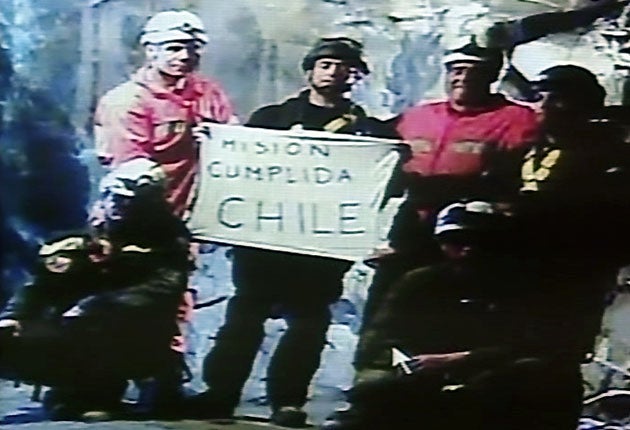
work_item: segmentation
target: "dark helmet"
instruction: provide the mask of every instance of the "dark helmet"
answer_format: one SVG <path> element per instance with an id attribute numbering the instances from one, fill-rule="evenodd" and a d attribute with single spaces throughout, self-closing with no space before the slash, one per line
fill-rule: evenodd
<path id="1" fill-rule="evenodd" d="M 606 94 L 605 90 L 599 83 L 596 76 L 592 72 L 585 68 L 579 66 L 567 64 L 550 67 L 542 71 L 532 83 L 533 88 L 538 91 L 552 91 L 561 93 L 566 96 L 579 103 L 579 106 L 586 110 L 590 111 L 599 109 L 603 107 Z"/>
<path id="2" fill-rule="evenodd" d="M 493 81 L 497 80 L 500 71 L 503 66 L 503 53 L 500 49 L 483 47 L 477 44 L 474 37 L 465 40 L 458 46 L 448 50 L 444 54 L 442 62 L 445 66 L 459 62 L 482 63 L 486 65 Z"/>
<path id="3" fill-rule="evenodd" d="M 312 70 L 316 61 L 322 58 L 331 58 L 343 60 L 348 63 L 351 67 L 356 67 L 362 74 L 369 74 L 369 68 L 363 57 L 363 45 L 359 42 L 348 37 L 336 37 L 332 38 L 323 38 L 318 41 L 305 56 L 302 62 L 302 69 L 305 71 Z"/>

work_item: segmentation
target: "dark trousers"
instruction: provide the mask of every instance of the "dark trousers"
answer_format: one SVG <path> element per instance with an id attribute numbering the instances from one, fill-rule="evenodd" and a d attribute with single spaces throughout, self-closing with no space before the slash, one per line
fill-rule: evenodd
<path id="1" fill-rule="evenodd" d="M 267 376 L 267 393 L 272 407 L 289 406 L 301 406 L 306 402 L 308 386 L 320 363 L 320 356 L 326 342 L 326 334 L 331 318 L 329 305 L 340 297 L 342 290 L 342 275 L 349 267 L 349 263 L 335 260 L 248 249 L 235 249 L 233 261 L 233 278 L 236 289 L 235 295 L 228 304 L 225 323 L 218 331 L 216 343 L 204 361 L 203 377 L 210 390 L 230 407 L 237 406 L 241 390 L 250 373 L 255 357 L 264 337 L 264 321 L 270 317 L 281 317 L 286 320 L 288 328 L 281 338 L 269 365 Z"/>

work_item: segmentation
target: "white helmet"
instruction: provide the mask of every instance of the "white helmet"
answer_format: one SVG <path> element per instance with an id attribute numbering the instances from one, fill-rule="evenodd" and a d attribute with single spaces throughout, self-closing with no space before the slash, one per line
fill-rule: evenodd
<path id="1" fill-rule="evenodd" d="M 141 45 L 162 43 L 170 41 L 189 40 L 194 40 L 206 44 L 208 40 L 204 25 L 199 17 L 193 13 L 186 11 L 167 10 L 167 11 L 159 12 L 148 20 L 143 29 L 140 40 Z"/>
<path id="2" fill-rule="evenodd" d="M 434 233 L 436 236 L 446 232 L 456 230 L 470 230 L 488 228 L 496 217 L 492 217 L 496 212 L 490 203 L 483 201 L 472 201 L 468 202 L 458 202 L 450 204 L 438 212 Z"/>
<path id="3" fill-rule="evenodd" d="M 112 194 L 127 197 L 134 197 L 138 189 L 145 186 L 151 186 L 164 187 L 166 178 L 165 172 L 159 165 L 151 160 L 144 158 L 136 158 L 122 163 L 102 179 L 99 186 L 99 190 L 102 195 Z"/>

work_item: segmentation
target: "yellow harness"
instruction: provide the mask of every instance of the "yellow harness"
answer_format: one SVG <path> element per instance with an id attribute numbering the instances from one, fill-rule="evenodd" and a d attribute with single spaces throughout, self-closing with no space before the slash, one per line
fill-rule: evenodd
<path id="1" fill-rule="evenodd" d="M 356 105 L 352 104 L 350 108 L 348 113 L 344 114 L 341 116 L 332 120 L 323 126 L 323 130 L 330 132 L 335 133 L 347 126 L 352 125 L 356 123 L 358 119 L 358 115 L 354 113 L 357 109 L 356 110 Z"/>
<path id="2" fill-rule="evenodd" d="M 520 191 L 539 191 L 539 183 L 545 181 L 551 173 L 551 169 L 556 165 L 563 152 L 559 149 L 551 149 L 541 161 L 537 167 L 536 164 L 536 158 L 537 150 L 533 147 L 525 157 L 525 161 L 521 170 L 521 176 L 523 183 Z"/>

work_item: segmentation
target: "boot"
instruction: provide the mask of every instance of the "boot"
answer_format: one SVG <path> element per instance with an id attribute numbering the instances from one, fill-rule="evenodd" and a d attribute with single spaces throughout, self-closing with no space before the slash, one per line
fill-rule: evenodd
<path id="1" fill-rule="evenodd" d="M 198 419 L 221 420 L 233 420 L 234 411 L 238 403 L 238 398 L 234 399 L 234 396 L 225 396 L 210 389 L 206 391 L 195 395 L 184 400 L 184 411 L 187 418 Z"/>
<path id="2" fill-rule="evenodd" d="M 307 414 L 301 407 L 295 406 L 281 406 L 274 409 L 270 418 L 270 422 L 273 424 L 284 427 L 297 428 L 301 428 L 306 427 L 306 422 Z"/>
<path id="3" fill-rule="evenodd" d="M 325 420 L 320 427 L 321 430 L 368 430 L 370 426 L 360 412 L 351 406 L 348 409 L 338 410 L 325 419 Z"/>

